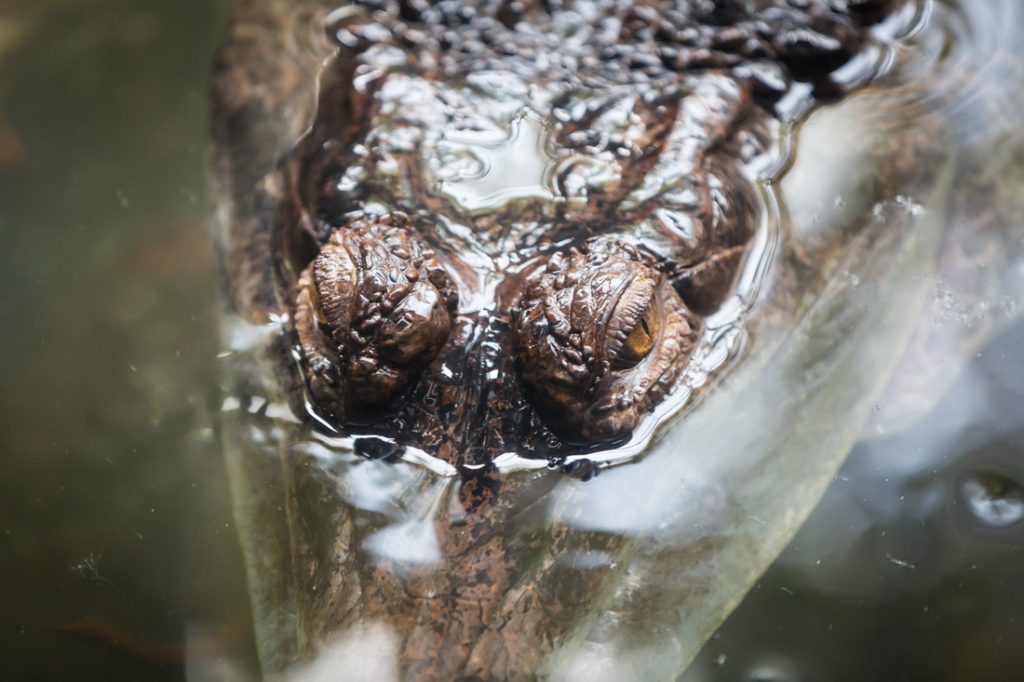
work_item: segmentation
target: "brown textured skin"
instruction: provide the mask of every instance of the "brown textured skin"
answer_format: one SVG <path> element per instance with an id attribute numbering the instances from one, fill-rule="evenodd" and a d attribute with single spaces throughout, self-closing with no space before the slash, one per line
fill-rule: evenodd
<path id="1" fill-rule="evenodd" d="M 211 104 L 212 133 L 214 140 L 214 173 L 221 210 L 227 214 L 219 221 L 220 234 L 216 235 L 233 309 L 245 318 L 262 323 L 269 314 L 283 311 L 272 286 L 274 251 L 271 247 L 270 221 L 282 190 L 272 172 L 282 156 L 295 142 L 313 115 L 315 101 L 310 95 L 310 76 L 334 50 L 322 32 L 323 13 L 335 4 L 329 0 L 299 3 L 241 0 L 213 68 Z"/>
<path id="2" fill-rule="evenodd" d="M 844 13 L 814 2 L 803 8 L 766 3 L 753 14 L 734 3 L 675 10 L 653 3 L 600 5 L 597 14 L 621 22 L 619 36 L 608 35 L 598 19 L 573 32 L 592 31 L 591 42 L 551 53 L 545 35 L 558 29 L 558 9 L 537 4 L 384 3 L 355 4 L 332 14 L 329 30 L 342 47 L 320 76 L 318 108 L 310 129 L 287 156 L 281 173 L 260 181 L 273 214 L 254 205 L 248 220 L 252 237 L 228 262 L 236 293 L 288 313 L 303 362 L 299 373 L 286 378 L 297 413 L 310 407 L 338 431 L 391 437 L 457 464 L 486 462 L 505 451 L 553 459 L 624 440 L 677 384 L 707 316 L 729 295 L 762 211 L 743 163 L 770 151 L 774 102 L 795 81 L 809 82 L 824 98 L 842 89 L 828 75 L 861 47 L 866 3 Z M 532 107 L 548 131 L 547 153 L 559 161 L 558 197 L 514 200 L 484 211 L 472 211 L 438 190 L 429 168 L 436 150 L 446 144 L 438 115 L 454 130 L 465 109 L 486 109 L 489 102 L 469 79 L 489 70 L 508 73 L 550 96 Z M 336 304 L 312 292 L 348 290 L 352 301 L 368 295 L 361 287 L 389 277 L 387 258 L 337 269 L 326 267 L 340 240 L 374 239 L 368 231 L 337 237 L 382 209 L 407 218 L 405 248 L 435 254 L 437 269 L 448 271 L 455 300 L 474 301 L 475 308 L 448 307 L 446 319 L 416 319 L 429 329 L 395 342 L 391 352 L 416 358 L 378 368 L 379 352 L 319 306 Z M 666 322 L 644 356 L 626 364 L 614 348 L 633 332 L 646 310 L 620 300 L 621 292 L 594 272 L 595 257 L 617 243 L 621 254 L 600 256 L 619 268 L 618 280 L 656 281 L 657 294 L 645 297 L 650 314 Z M 604 164 L 616 177 L 596 184 L 573 170 L 575 158 Z M 483 266 L 496 285 L 483 293 L 473 281 Z M 430 91 L 423 101 L 395 98 L 388 90 L 405 87 L 410 95 Z M 255 272 L 275 272 L 271 285 L 256 277 Z M 660 197 L 681 196 L 676 209 Z M 385 313 L 380 320 L 385 327 L 397 323 Z M 389 146 L 389 136 L 412 141 Z M 584 285 L 561 286 L 566 277 Z"/>
<path id="3" fill-rule="evenodd" d="M 429 517 L 441 557 L 429 567 L 368 556 L 364 544 L 386 522 L 380 514 L 350 506 L 334 477 L 309 455 L 282 447 L 291 573 L 281 579 L 297 613 L 295 648 L 304 657 L 326 649 L 335 635 L 382 622 L 398 634 L 399 677 L 410 680 L 533 680 L 550 654 L 583 638 L 632 555 L 631 538 L 546 525 L 543 501 L 557 479 L 547 472 L 505 478 L 490 464 L 493 456 L 507 451 L 554 459 L 624 437 L 676 384 L 706 316 L 729 294 L 761 210 L 741 160 L 771 147 L 776 100 L 795 82 L 809 83 L 821 98 L 842 94 L 828 74 L 861 47 L 867 14 L 832 12 L 820 1 L 801 8 L 766 1 L 753 17 L 738 2 L 693 3 L 688 14 L 657 2 L 601 4 L 606 21 L 580 48 L 559 52 L 522 27 L 552 23 L 562 11 L 558 3 L 452 3 L 432 15 L 424 2 L 384 2 L 346 15 L 332 29 L 345 47 L 336 50 L 323 39 L 322 22 L 333 2 L 244 1 L 214 72 L 214 128 L 217 172 L 228 213 L 220 240 L 234 310 L 258 324 L 273 315 L 290 321 L 271 351 L 285 389 L 300 416 L 307 396 L 318 415 L 340 431 L 419 447 L 459 468 Z M 388 119 L 382 105 L 387 80 L 406 76 L 438 92 L 465 82 L 470 74 L 509 68 L 542 89 L 573 82 L 542 112 L 556 155 L 611 156 L 616 178 L 576 197 L 570 171 L 559 177 L 565 201 L 512 201 L 495 211 L 473 214 L 435 192 L 422 171 L 423 148 L 395 152 L 390 160 L 356 151 L 377 132 L 404 126 L 434 145 L 428 106 L 402 110 L 405 121 Z M 427 301 L 410 337 L 399 341 L 387 331 L 406 301 Z M 437 495 L 437 481 L 425 475 L 413 481 L 402 500 L 422 501 Z M 402 68 L 384 68 L 373 41 L 401 49 Z M 610 568 L 578 570 L 574 556 L 614 556 Z M 679 195 L 686 222 L 663 220 L 669 194 Z M 340 191 L 339 178 L 355 168 L 363 179 L 353 191 Z M 630 130 L 616 123 L 619 105 L 629 112 Z M 645 193 L 651 177 L 658 177 L 663 192 Z M 489 289 L 475 279 L 483 268 L 493 279 Z M 295 347 L 303 361 L 297 374 L 289 358 Z M 888 3 L 852 3 L 869 13 Z M 653 343 L 634 332 L 646 321 Z M 382 173 L 386 162 L 398 169 L 390 181 Z M 367 210 L 369 196 L 386 210 Z"/>
<path id="4" fill-rule="evenodd" d="M 404 214 L 397 213 L 375 218 L 359 218 L 334 234 L 301 276 L 293 320 L 308 374 L 308 385 L 316 403 L 325 407 L 331 420 L 352 423 L 362 415 L 390 407 L 421 369 L 435 356 L 451 331 L 457 296 L 444 270 L 440 267 L 433 252 L 424 249 L 409 233 L 409 220 Z"/>
<path id="5" fill-rule="evenodd" d="M 553 416 L 562 432 L 586 442 L 608 441 L 633 428 L 646 411 L 670 390 L 694 344 L 700 324 L 667 280 L 637 249 L 614 240 L 586 242 L 581 249 L 555 253 L 547 262 L 544 274 L 533 282 L 521 302 L 514 332 L 523 375 L 541 412 Z M 630 336 L 645 333 L 651 341 L 641 345 L 646 352 L 629 353 Z"/>

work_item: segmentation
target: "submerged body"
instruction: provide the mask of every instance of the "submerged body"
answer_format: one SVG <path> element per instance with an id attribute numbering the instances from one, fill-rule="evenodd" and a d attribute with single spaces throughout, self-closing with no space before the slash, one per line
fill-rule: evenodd
<path id="1" fill-rule="evenodd" d="M 861 407 L 876 394 L 893 359 L 877 362 L 888 346 L 905 343 L 913 324 L 899 313 L 920 296 L 917 269 L 936 258 L 941 231 L 906 203 L 903 192 L 943 193 L 950 166 L 934 127 L 879 118 L 874 149 L 832 159 L 813 148 L 810 163 L 844 169 L 836 187 L 846 203 L 793 205 L 784 220 L 771 185 L 787 163 L 787 132 L 817 101 L 832 101 L 869 79 L 886 60 L 886 42 L 919 19 L 915 4 L 898 2 L 618 4 L 448 3 L 294 3 L 254 0 L 244 3 L 216 71 L 214 115 L 223 215 L 220 239 L 239 336 L 267 342 L 237 366 L 243 408 L 227 444 L 265 666 L 270 673 L 337 645 L 369 648 L 402 679 L 532 679 L 628 669 L 640 679 L 671 678 L 795 528 L 853 440 Z M 579 487 L 542 468 L 549 462 L 588 479 L 603 451 L 645 453 L 658 436 L 659 453 Z M 666 419 L 717 375 L 722 384 L 668 432 Z M 789 476 L 806 482 L 791 499 L 780 486 Z M 748 522 L 778 517 L 786 522 L 765 530 Z M 858 299 L 843 276 L 864 279 Z M 871 361 L 878 376 L 857 371 Z"/>

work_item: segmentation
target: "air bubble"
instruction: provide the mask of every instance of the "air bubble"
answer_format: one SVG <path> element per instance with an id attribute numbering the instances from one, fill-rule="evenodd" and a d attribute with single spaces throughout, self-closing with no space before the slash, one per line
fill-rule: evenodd
<path id="1" fill-rule="evenodd" d="M 990 472 L 978 472 L 965 479 L 961 486 L 961 494 L 968 509 L 979 521 L 993 528 L 1006 528 L 1020 521 L 1024 516 L 1024 491 L 1019 483 L 1005 476 Z"/>

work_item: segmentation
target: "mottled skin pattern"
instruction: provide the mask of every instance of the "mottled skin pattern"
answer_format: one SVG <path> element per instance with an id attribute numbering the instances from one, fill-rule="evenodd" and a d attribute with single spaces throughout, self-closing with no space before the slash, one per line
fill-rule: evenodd
<path id="1" fill-rule="evenodd" d="M 357 422 L 360 416 L 387 409 L 434 356 L 450 334 L 457 298 L 451 283 L 432 252 L 425 250 L 408 232 L 408 218 L 400 212 L 376 217 L 363 218 L 334 233 L 300 279 L 293 320 L 308 371 L 314 401 L 328 408 L 327 416 L 338 422 Z"/>
<path id="2" fill-rule="evenodd" d="M 874 3 L 798 3 L 747 10 L 739 3 L 681 5 L 597 3 L 578 15 L 572 8 L 528 3 L 363 3 L 332 12 L 327 31 L 341 47 L 321 76 L 318 110 L 310 132 L 296 146 L 283 168 L 286 195 L 270 227 L 271 255 L 276 258 L 275 298 L 289 313 L 303 367 L 290 381 L 297 413 L 311 406 L 320 420 L 345 433 L 390 437 L 458 465 L 485 463 L 505 452 L 552 459 L 623 441 L 677 385 L 700 335 L 704 320 L 729 296 L 760 217 L 754 165 L 773 154 L 774 105 L 794 83 L 805 83 L 821 97 L 832 97 L 844 88 L 829 75 L 860 49 Z M 460 135 L 498 134 L 493 150 L 534 126 L 539 132 L 548 188 L 484 203 L 466 193 L 463 166 L 488 146 L 459 143 Z M 389 222 L 390 257 L 368 222 Z M 505 84 L 487 84 L 486 73 L 499 74 Z M 367 248 L 379 255 L 352 258 Z"/>
<path id="3" fill-rule="evenodd" d="M 382 520 L 339 499 L 338 483 L 308 456 L 282 461 L 291 552 L 280 592 L 294 599 L 296 642 L 279 655 L 318 653 L 339 633 L 383 622 L 400 634 L 396 655 L 402 679 L 531 680 L 550 653 L 582 637 L 629 561 L 631 539 L 543 525 L 543 500 L 556 478 L 550 475 L 504 478 L 490 462 L 504 452 L 553 459 L 622 441 L 679 382 L 707 317 L 731 294 L 762 213 L 755 187 L 760 160 L 774 159 L 779 103 L 796 87 L 807 93 L 807 103 L 839 96 L 850 86 L 831 75 L 865 46 L 868 27 L 894 3 L 857 0 L 740 3 L 366 2 L 330 13 L 331 47 L 319 37 L 333 2 L 253 0 L 243 3 L 214 75 L 214 130 L 228 233 L 221 241 L 234 310 L 252 322 L 285 321 L 270 353 L 296 415 L 316 414 L 321 429 L 359 436 L 363 455 L 389 457 L 404 445 L 419 448 L 456 466 L 460 476 L 439 499 L 432 479 L 418 479 L 402 499 L 435 499 L 439 559 L 430 568 L 365 556 L 364 544 Z M 516 137 L 537 134 L 541 170 L 526 191 L 484 201 L 471 173 L 459 174 L 474 152 L 506 149 Z M 609 570 L 578 571 L 564 557 L 598 552 L 617 559 Z"/>
<path id="4" fill-rule="evenodd" d="M 646 409 L 671 389 L 695 340 L 699 324 L 671 285 L 670 280 L 633 247 L 612 239 L 586 242 L 581 249 L 555 253 L 547 262 L 544 273 L 530 284 L 516 318 L 516 343 L 523 377 L 542 412 L 553 416 L 562 431 L 587 442 L 610 440 L 633 427 Z"/>

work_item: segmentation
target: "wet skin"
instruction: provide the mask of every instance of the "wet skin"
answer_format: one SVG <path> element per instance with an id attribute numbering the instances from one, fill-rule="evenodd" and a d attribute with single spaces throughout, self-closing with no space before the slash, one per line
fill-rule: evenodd
<path id="1" fill-rule="evenodd" d="M 264 622 L 296 612 L 283 626 L 282 659 L 322 651 L 338 633 L 385 622 L 400 638 L 395 655 L 405 679 L 532 679 L 547 654 L 577 636 L 614 588 L 632 550 L 630 537 L 544 525 L 541 515 L 555 476 L 503 476 L 490 463 L 503 452 L 550 459 L 616 446 L 682 384 L 707 320 L 733 293 L 763 212 L 755 187 L 762 168 L 778 158 L 780 105 L 793 90 L 807 91 L 811 103 L 838 97 L 849 88 L 832 73 L 865 48 L 869 27 L 892 3 L 761 2 L 750 12 L 740 3 L 602 3 L 590 5 L 379 2 L 347 6 L 326 16 L 336 50 L 324 66 L 321 54 L 276 53 L 312 35 L 280 36 L 280 26 L 295 10 L 291 2 L 251 1 L 218 66 L 214 129 L 232 203 L 225 262 L 234 308 L 255 323 L 284 319 L 284 333 L 271 351 L 294 412 L 330 432 L 354 435 L 359 454 L 389 459 L 403 447 L 417 447 L 456 466 L 459 473 L 439 499 L 433 477 L 415 478 L 402 499 L 442 501 L 429 523 L 439 556 L 428 568 L 366 550 L 381 515 L 353 507 L 332 473 L 294 449 L 281 462 L 285 481 L 263 475 L 264 453 L 245 463 L 259 499 L 256 576 L 281 571 Z M 616 558 L 607 570 L 577 571 L 557 559 L 594 553 Z M 317 111 L 303 110 L 303 98 L 319 72 Z M 329 7 L 318 7 L 301 26 L 319 32 Z M 592 470 L 577 460 L 571 471 L 586 478 Z M 274 527 L 281 506 L 287 509 L 286 528 Z M 285 488 L 280 504 L 268 496 Z"/>
<path id="2" fill-rule="evenodd" d="M 867 25 L 879 16 L 880 3 L 852 3 L 847 10 L 767 4 L 753 13 L 729 2 L 680 12 L 657 4 L 600 6 L 594 18 L 529 3 L 486 5 L 371 3 L 346 6 L 327 17 L 328 30 L 340 50 L 322 72 L 315 122 L 282 166 L 286 192 L 267 231 L 274 273 L 272 297 L 287 309 L 301 367 L 288 378 L 294 408 L 343 433 L 383 436 L 459 465 L 485 463 L 504 452 L 553 459 L 622 442 L 681 381 L 705 322 L 732 293 L 762 212 L 755 190 L 759 164 L 772 157 L 779 99 L 796 84 L 806 84 L 823 100 L 844 90 L 830 75 L 861 49 Z"/>

